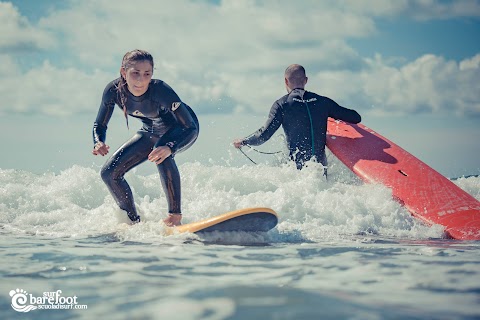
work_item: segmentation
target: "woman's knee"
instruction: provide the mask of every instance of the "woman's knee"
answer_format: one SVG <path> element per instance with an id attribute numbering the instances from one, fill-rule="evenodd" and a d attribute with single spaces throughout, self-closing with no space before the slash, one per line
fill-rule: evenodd
<path id="1" fill-rule="evenodd" d="M 117 180 L 123 176 L 123 174 L 119 174 L 112 165 L 105 165 L 102 169 L 100 173 L 102 180 L 107 184 L 111 182 L 112 181 Z"/>
<path id="2" fill-rule="evenodd" d="M 111 171 L 108 167 L 104 166 L 101 170 L 100 175 L 103 181 L 106 183 L 111 180 Z"/>

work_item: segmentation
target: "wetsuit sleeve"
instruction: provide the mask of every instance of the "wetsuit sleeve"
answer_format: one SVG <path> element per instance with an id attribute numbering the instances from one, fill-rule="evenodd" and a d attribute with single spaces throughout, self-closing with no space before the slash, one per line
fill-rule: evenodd
<path id="1" fill-rule="evenodd" d="M 283 116 L 281 107 L 279 103 L 275 102 L 272 106 L 270 111 L 269 116 L 264 126 L 259 129 L 251 135 L 244 138 L 242 144 L 257 145 L 263 144 L 270 139 L 273 134 L 277 131 L 281 124 L 283 120 Z"/>
<path id="2" fill-rule="evenodd" d="M 106 134 L 108 123 L 113 113 L 114 107 L 115 106 L 114 95 L 115 94 L 113 86 L 111 82 L 105 89 L 103 94 L 102 99 L 98 113 L 95 121 L 93 127 L 93 141 L 94 145 L 99 142 L 106 142 Z"/>
<path id="3" fill-rule="evenodd" d="M 325 98 L 329 108 L 329 117 L 331 117 L 338 120 L 342 120 L 346 122 L 353 123 L 357 123 L 361 122 L 361 117 L 359 113 L 357 111 L 343 107 L 339 105 L 334 101 L 328 98 Z"/>
<path id="4" fill-rule="evenodd" d="M 171 148 L 173 155 L 177 150 L 181 149 L 192 141 L 198 134 L 198 128 L 189 110 L 189 107 L 182 102 L 174 111 L 172 107 L 172 113 L 174 114 L 177 125 L 173 126 L 170 130 L 165 133 L 160 140 L 156 143 L 155 147 L 167 145 Z"/>

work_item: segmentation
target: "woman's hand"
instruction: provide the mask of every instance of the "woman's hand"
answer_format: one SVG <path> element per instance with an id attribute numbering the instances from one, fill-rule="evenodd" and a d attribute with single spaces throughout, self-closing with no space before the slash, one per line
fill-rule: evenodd
<path id="1" fill-rule="evenodd" d="M 167 158 L 172 154 L 170 147 L 166 146 L 160 146 L 156 148 L 149 154 L 148 159 L 149 161 L 153 162 L 158 165 L 159 164 L 160 164 Z"/>
<path id="2" fill-rule="evenodd" d="M 92 152 L 93 155 L 100 155 L 105 156 L 107 153 L 108 155 L 109 149 L 110 147 L 104 143 L 102 142 L 97 142 L 94 147 L 93 151 Z"/>

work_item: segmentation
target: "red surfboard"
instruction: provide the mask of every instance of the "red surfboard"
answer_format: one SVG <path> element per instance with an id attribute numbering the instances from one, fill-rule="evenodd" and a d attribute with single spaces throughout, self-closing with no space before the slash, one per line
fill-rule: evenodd
<path id="1" fill-rule="evenodd" d="M 351 170 L 364 181 L 370 183 L 380 183 L 392 189 L 393 196 L 408 209 L 413 216 L 422 220 L 428 224 L 439 224 L 444 226 L 446 234 L 455 239 L 466 240 L 480 240 L 480 202 L 442 175 L 394 143 L 390 141 L 371 129 L 361 124 L 350 124 L 329 118 L 327 130 L 327 146 L 330 151 Z"/>

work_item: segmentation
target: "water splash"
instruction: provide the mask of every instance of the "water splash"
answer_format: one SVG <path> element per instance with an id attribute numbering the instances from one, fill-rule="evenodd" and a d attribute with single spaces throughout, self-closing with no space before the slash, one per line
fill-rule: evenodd
<path id="1" fill-rule="evenodd" d="M 292 165 L 273 166 L 262 164 L 255 166 L 231 167 L 211 164 L 187 163 L 180 166 L 182 182 L 184 223 L 196 221 L 229 211 L 247 207 L 271 207 L 279 214 L 280 220 L 277 228 L 268 233 L 250 234 L 214 234 L 203 236 L 202 240 L 208 242 L 227 241 L 234 243 L 305 242 L 356 236 L 365 234 L 386 237 L 418 239 L 441 238 L 444 230 L 438 226 L 428 227 L 411 217 L 407 210 L 393 200 L 389 189 L 381 185 L 363 183 L 347 169 L 332 161 L 329 168 L 328 182 L 323 175 L 321 165 L 311 164 L 300 172 Z M 161 222 L 167 211 L 167 204 L 157 174 L 144 176 L 131 172 L 125 176 L 132 188 L 138 210 L 144 222 L 130 227 L 127 217 L 116 205 L 95 169 L 78 166 L 74 166 L 58 174 L 48 173 L 40 175 L 18 170 L 0 170 L 0 227 L 14 232 L 57 237 L 96 237 L 112 233 L 118 241 L 166 241 L 164 226 Z M 455 183 L 478 199 L 480 198 L 480 177 L 454 179 Z M 174 235 L 187 241 L 198 239 L 195 235 Z"/>

